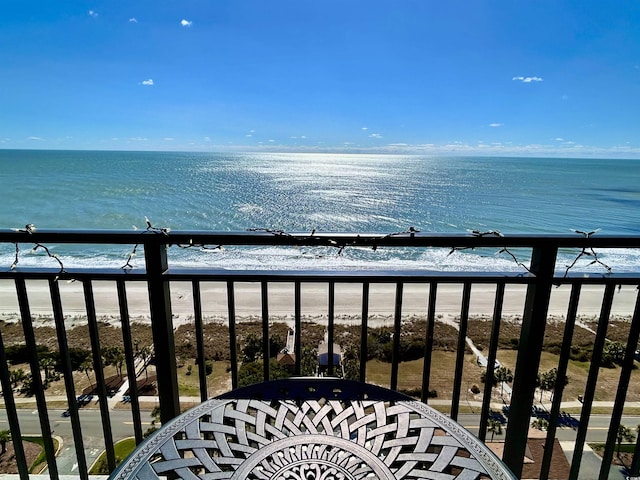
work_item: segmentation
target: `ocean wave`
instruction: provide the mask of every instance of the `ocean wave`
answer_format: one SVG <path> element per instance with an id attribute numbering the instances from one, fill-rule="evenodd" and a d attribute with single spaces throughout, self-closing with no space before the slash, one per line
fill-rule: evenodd
<path id="1" fill-rule="evenodd" d="M 326 271 L 385 270 L 416 270 L 450 272 L 490 272 L 525 273 L 530 261 L 530 250 L 520 249 L 500 253 L 499 249 L 464 250 L 452 251 L 446 248 L 402 249 L 379 248 L 375 251 L 359 247 L 348 247 L 344 249 L 311 247 L 249 247 L 234 246 L 220 249 L 203 249 L 196 247 L 185 249 L 174 247 L 169 249 L 169 266 L 184 268 L 207 268 L 231 270 L 259 270 L 266 271 L 285 270 Z M 563 273 L 570 265 L 573 272 L 606 273 L 609 266 L 613 273 L 637 272 L 640 261 L 640 249 L 601 249 L 596 252 L 582 255 L 580 249 L 560 252 L 556 262 L 556 272 Z M 122 268 L 126 263 L 131 249 L 120 247 L 99 253 L 94 250 L 58 253 L 60 261 L 67 268 L 89 269 L 96 268 Z M 60 264 L 41 251 L 34 253 L 25 250 L 19 254 L 18 267 L 58 268 Z M 0 268 L 4 265 L 8 270 L 15 260 L 15 254 L 2 251 L 0 255 Z M 144 254 L 140 248 L 138 254 L 130 261 L 134 268 L 144 268 Z"/>

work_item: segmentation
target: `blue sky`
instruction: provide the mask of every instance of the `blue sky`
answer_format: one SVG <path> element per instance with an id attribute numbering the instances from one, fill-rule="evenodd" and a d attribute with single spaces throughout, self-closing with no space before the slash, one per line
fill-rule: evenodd
<path id="1" fill-rule="evenodd" d="M 439 154 L 556 155 L 560 156 L 640 157 L 640 1 L 537 1 L 437 0 L 362 1 L 358 0 L 114 1 L 51 1 L 5 0 L 0 18 L 0 148 L 124 149 L 129 150 L 195 150 L 364 151 Z"/>

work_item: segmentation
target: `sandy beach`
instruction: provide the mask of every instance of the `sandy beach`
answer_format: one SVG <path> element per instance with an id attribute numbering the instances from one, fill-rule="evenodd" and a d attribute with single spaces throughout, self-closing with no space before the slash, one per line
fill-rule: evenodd
<path id="1" fill-rule="evenodd" d="M 335 284 L 335 321 L 358 324 L 361 318 L 362 288 L 361 284 Z M 395 284 L 377 284 L 370 287 L 369 304 L 369 316 L 372 327 L 392 322 L 395 306 Z M 236 320 L 256 320 L 262 316 L 260 283 L 239 283 L 235 285 Z M 228 316 L 226 283 L 201 283 L 203 316 L 205 320 L 226 321 Z M 302 315 L 305 320 L 325 320 L 328 313 L 328 286 L 324 284 L 307 284 L 302 286 Z M 293 283 L 269 283 L 269 317 L 273 320 L 292 320 L 294 314 Z M 114 282 L 94 282 L 94 294 L 97 314 L 104 320 L 113 319 L 113 323 L 118 323 L 119 310 Z M 175 282 L 170 285 L 175 326 L 192 321 L 193 305 L 191 284 Z M 403 293 L 403 317 L 426 316 L 429 291 L 427 284 L 406 284 Z M 455 318 L 461 312 L 462 285 L 439 285 L 435 309 L 440 318 Z M 85 312 L 82 284 L 61 282 L 60 287 L 64 313 L 67 318 L 82 318 Z M 50 317 L 52 313 L 48 284 L 43 281 L 28 282 L 28 291 L 32 316 L 37 319 Z M 130 316 L 137 321 L 149 321 L 148 293 L 146 283 L 129 283 L 127 290 Z M 496 288 L 489 285 L 474 285 L 471 293 L 470 316 L 492 316 Z M 578 310 L 581 318 L 593 318 L 599 315 L 604 287 L 584 285 Z M 19 309 L 13 281 L 0 281 L 0 317 L 8 321 L 17 320 Z M 633 286 L 624 286 L 615 294 L 612 315 L 622 317 L 632 316 L 638 290 Z M 514 318 L 522 316 L 526 286 L 507 286 L 502 316 Z M 563 286 L 552 290 L 549 316 L 562 319 L 566 314 L 570 288 Z"/>

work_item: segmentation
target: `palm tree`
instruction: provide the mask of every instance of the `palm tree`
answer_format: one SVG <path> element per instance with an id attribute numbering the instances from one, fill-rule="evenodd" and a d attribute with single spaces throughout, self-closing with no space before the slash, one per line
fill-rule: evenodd
<path id="1" fill-rule="evenodd" d="M 55 366 L 55 360 L 51 357 L 44 357 L 39 359 L 39 364 L 40 368 L 42 368 L 44 372 L 44 381 L 45 385 L 48 384 L 52 377 L 51 371 Z"/>
<path id="2" fill-rule="evenodd" d="M 83 361 L 79 368 L 82 372 L 86 374 L 90 384 L 90 387 L 92 384 L 91 379 L 89 375 L 89 372 L 93 371 L 93 365 L 91 361 L 92 360 L 86 359 L 88 360 Z"/>
<path id="3" fill-rule="evenodd" d="M 512 371 L 508 368 L 504 367 L 499 367 L 495 372 L 495 378 L 501 385 L 501 397 L 503 396 L 504 382 L 511 383 L 513 380 L 513 375 Z"/>
<path id="4" fill-rule="evenodd" d="M 143 367 L 145 374 L 145 379 L 148 379 L 148 375 L 147 368 L 152 356 L 152 352 L 150 347 L 147 346 L 139 350 L 138 354 L 140 357 L 143 363 Z"/>
<path id="5" fill-rule="evenodd" d="M 24 381 L 27 376 L 26 372 L 22 369 L 17 369 L 15 370 L 11 370 L 10 373 L 10 382 L 13 388 L 17 387 L 18 383 Z"/>
<path id="6" fill-rule="evenodd" d="M 553 400 L 553 396 L 555 392 L 556 385 L 558 376 L 557 368 L 553 368 L 548 371 L 538 374 L 537 381 L 537 385 L 540 390 L 541 395 L 540 398 L 540 403 L 542 403 L 542 396 L 544 391 L 548 391 L 551 392 L 551 400 Z M 565 375 L 564 381 L 564 385 L 568 384 L 569 378 Z"/>
<path id="7" fill-rule="evenodd" d="M 118 374 L 118 375 L 121 379 L 122 375 L 122 370 L 126 359 L 123 351 L 119 350 L 113 354 L 113 356 L 112 360 L 117 370 Z"/>
<path id="8" fill-rule="evenodd" d="M 6 443 L 11 440 L 11 434 L 10 430 L 4 430 L 0 431 L 0 442 L 1 450 L 0 455 L 6 453 Z"/>
<path id="9" fill-rule="evenodd" d="M 502 433 L 502 425 L 500 421 L 494 418 L 492 418 L 488 420 L 487 429 L 487 431 L 491 432 L 491 441 L 493 441 L 495 433 L 496 434 L 501 435 Z"/>
<path id="10" fill-rule="evenodd" d="M 622 441 L 631 442 L 635 439 L 635 435 L 632 433 L 631 429 L 621 424 L 618 428 L 616 436 L 617 444 L 617 455 L 620 459 L 620 449 Z"/>

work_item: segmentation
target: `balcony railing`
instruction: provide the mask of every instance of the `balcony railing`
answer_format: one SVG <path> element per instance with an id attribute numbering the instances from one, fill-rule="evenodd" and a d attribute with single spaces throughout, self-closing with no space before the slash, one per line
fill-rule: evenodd
<path id="1" fill-rule="evenodd" d="M 32 381 L 30 390 L 35 400 L 50 477 L 59 477 L 52 437 L 54 411 L 42 375 L 41 350 L 33 311 L 48 311 L 56 337 L 55 346 L 61 359 L 56 366 L 63 378 L 67 412 L 72 427 L 76 466 L 71 473 L 88 478 L 88 461 L 85 445 L 87 425 L 83 423 L 67 334 L 71 323 L 87 325 L 92 364 L 108 466 L 111 471 L 116 465 L 110 403 L 100 336 L 100 300 L 93 287 L 108 285 L 116 299 L 129 392 L 132 432 L 138 444 L 143 437 L 142 397 L 136 388 L 140 379 L 141 346 L 153 351 L 161 422 L 167 422 L 182 410 L 174 334 L 175 306 L 186 301 L 191 311 L 186 322 L 194 328 L 200 401 L 208 398 L 211 387 L 207 375 L 204 328 L 209 320 L 209 303 L 224 304 L 224 312 L 215 319 L 228 327 L 229 375 L 231 389 L 238 388 L 241 363 L 237 329 L 247 318 L 237 313 L 250 311 L 260 324 L 262 357 L 270 358 L 272 322 L 283 314 L 272 315 L 273 291 L 286 298 L 291 311 L 285 316 L 293 332 L 294 361 L 291 374 L 304 374 L 302 348 L 307 344 L 302 332 L 309 317 L 307 303 L 322 304 L 322 315 L 313 319 L 326 329 L 327 376 L 341 373 L 334 353 L 341 341 L 335 332 L 348 316 L 341 313 L 341 292 L 347 288 L 358 291 L 357 315 L 350 312 L 348 324 L 356 324 L 360 332 L 355 352 L 360 361 L 350 375 L 370 382 L 368 340 L 379 309 L 390 312 L 389 324 L 390 366 L 386 385 L 397 391 L 403 370 L 402 341 L 408 316 L 423 319 L 424 351 L 419 389 L 422 400 L 428 403 L 434 373 L 445 366 L 433 364 L 433 355 L 441 312 L 455 310 L 457 335 L 450 401 L 440 406 L 456 421 L 469 393 L 462 395 L 469 382 L 465 357 L 469 321 L 476 314 L 471 301 L 474 288 L 492 292 L 486 319 L 489 340 L 483 350 L 487 365 L 496 365 L 507 290 L 523 291 L 522 302 L 511 308 L 517 315 L 520 330 L 503 455 L 504 462 L 518 477 L 522 472 L 549 310 L 557 287 L 570 291 L 563 306 L 564 334 L 558 339 L 557 378 L 549 411 L 545 450 L 539 478 L 548 478 L 562 407 L 564 382 L 571 355 L 573 337 L 584 288 L 600 287 L 599 311 L 577 429 L 570 478 L 578 478 L 594 402 L 599 399 L 598 376 L 607 344 L 607 332 L 617 289 L 633 296 L 630 309 L 625 313 L 629 326 L 620 363 L 620 372 L 599 477 L 608 477 L 625 403 L 636 400 L 627 396 L 640 330 L 640 302 L 634 287 L 640 284 L 640 267 L 617 272 L 615 263 L 605 265 L 598 252 L 640 249 L 640 236 L 573 235 L 569 236 L 500 235 L 492 232 L 463 235 L 431 235 L 410 231 L 392 235 L 292 234 L 271 231 L 240 233 L 171 232 L 150 228 L 141 232 L 105 231 L 43 231 L 27 228 L 17 231 L 0 230 L 0 252 L 15 252 L 15 262 L 0 267 L 0 280 L 6 304 L 0 306 L 6 314 L 14 305 L 24 337 Z M 322 270 L 230 270 L 214 267 L 172 267 L 170 251 L 179 247 L 242 249 L 251 246 L 329 248 L 335 256 L 350 248 L 371 252 L 410 249 L 417 251 L 438 249 L 464 256 L 469 248 L 513 258 L 515 267 L 509 271 L 382 270 L 378 269 Z M 70 268 L 54 253 L 59 245 L 129 246 L 144 256 L 144 265 L 123 259 L 123 268 Z M 7 338 L 0 337 L 0 371 L 7 417 L 13 439 L 20 438 L 23 430 L 7 355 Z M 133 310 L 131 292 L 143 285 L 152 334 L 152 345 L 140 345 L 131 330 Z M 490 419 L 494 370 L 488 367 L 477 428 L 478 436 L 484 441 Z M 22 252 L 36 246 L 53 267 L 22 267 Z M 439 292 L 455 285 L 461 292 L 455 305 L 443 305 Z M 16 461 L 22 478 L 27 478 L 28 467 L 21 442 L 15 442 Z M 256 301 L 247 306 L 236 292 L 237 287 L 252 287 Z M 48 296 L 44 307 L 33 296 L 33 285 L 46 286 Z M 82 302 L 82 318 L 70 319 L 66 304 Z M 638 475 L 640 455 L 637 443 L 630 475 Z M 420 309 L 407 303 L 408 292 L 424 300 Z M 270 362 L 264 360 L 261 371 L 264 381 L 272 377 Z M 558 261 L 559 253 L 581 260 L 574 264 Z M 67 291 L 72 280 L 76 299 L 69 301 Z M 212 294 L 202 285 L 218 285 Z M 180 299 L 171 292 L 180 286 Z"/>

